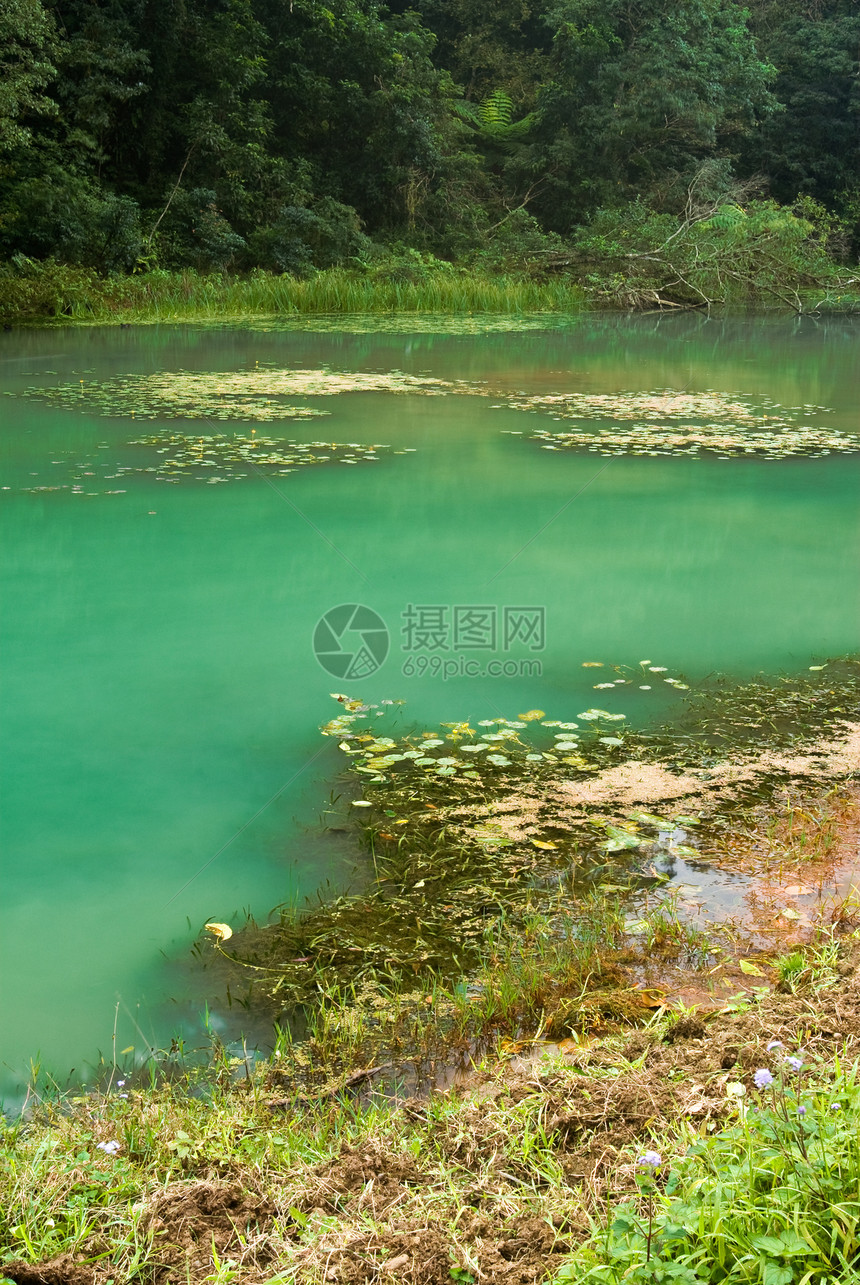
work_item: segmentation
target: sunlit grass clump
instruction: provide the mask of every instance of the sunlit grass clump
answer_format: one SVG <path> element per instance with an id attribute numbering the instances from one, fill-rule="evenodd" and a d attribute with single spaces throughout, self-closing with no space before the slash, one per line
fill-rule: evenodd
<path id="1" fill-rule="evenodd" d="M 4 279 L 0 293 L 0 318 L 126 323 L 165 321 L 199 321 L 262 316 L 399 312 L 476 313 L 577 312 L 583 307 L 584 293 L 578 285 L 566 280 L 539 281 L 525 276 L 490 275 L 466 269 L 427 270 L 417 275 L 330 268 L 302 278 L 259 270 L 241 276 L 158 270 L 136 275 L 103 278 L 88 270 L 45 264 L 33 276 Z"/>

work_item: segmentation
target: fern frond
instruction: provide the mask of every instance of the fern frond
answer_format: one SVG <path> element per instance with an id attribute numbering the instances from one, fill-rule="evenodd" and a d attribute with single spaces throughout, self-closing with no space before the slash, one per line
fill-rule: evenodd
<path id="1" fill-rule="evenodd" d="M 478 129 L 482 128 L 482 120 L 479 110 L 475 104 L 465 99 L 455 99 L 451 105 L 453 113 L 461 119 Z"/>
<path id="2" fill-rule="evenodd" d="M 502 90 L 496 89 L 478 105 L 478 114 L 482 128 L 489 133 L 493 133 L 506 130 L 510 127 L 513 110 L 513 104 L 509 95 Z"/>

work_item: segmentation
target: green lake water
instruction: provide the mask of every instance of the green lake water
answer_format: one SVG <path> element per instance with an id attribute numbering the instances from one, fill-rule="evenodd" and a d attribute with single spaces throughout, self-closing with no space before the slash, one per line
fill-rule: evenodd
<path id="1" fill-rule="evenodd" d="M 336 710 L 331 691 L 407 702 L 400 718 L 418 723 L 511 716 L 536 706 L 563 720 L 592 705 L 623 712 L 635 723 L 671 713 L 677 699 L 657 674 L 650 691 L 594 692 L 601 673 L 581 663 L 630 664 L 646 658 L 694 684 L 716 670 L 734 676 L 802 670 L 822 657 L 858 650 L 858 455 L 808 459 L 617 457 L 547 451 L 527 437 L 549 417 L 499 407 L 501 392 L 714 392 L 824 408 L 828 428 L 857 432 L 859 324 L 845 321 L 586 317 L 512 333 L 472 323 L 446 335 L 431 319 L 402 330 L 337 322 L 295 329 L 275 325 L 32 331 L 0 335 L 2 470 L 2 774 L 3 900 L 0 1082 L 13 1099 L 35 1056 L 63 1083 L 113 1048 L 163 1046 L 176 1032 L 193 1044 L 202 1031 L 207 982 L 190 963 L 189 949 L 207 918 L 240 924 L 247 909 L 262 921 L 276 904 L 354 885 L 367 877 L 365 858 L 348 836 L 319 826 L 341 769 L 337 748 L 317 730 Z M 23 390 L 163 371 L 235 372 L 263 368 L 411 374 L 487 385 L 493 396 L 353 391 L 298 400 L 331 411 L 327 419 L 256 424 L 268 436 L 391 446 L 374 462 L 303 469 L 272 481 L 256 474 L 219 486 L 192 479 L 170 486 L 143 472 L 104 480 L 141 431 L 250 432 L 251 425 L 113 418 L 20 395 Z M 404 614 L 410 607 L 481 608 L 485 642 L 492 608 L 501 631 L 505 609 L 543 608 L 546 645 L 536 652 L 521 640 L 455 653 L 451 631 L 436 655 L 462 662 L 540 661 L 508 677 L 431 673 L 430 652 L 405 651 Z M 318 665 L 310 645 L 318 618 L 344 602 L 364 604 L 383 617 L 391 646 L 383 666 L 362 680 L 337 679 Z M 213 1003 L 212 1024 L 236 1039 L 244 1019 Z"/>

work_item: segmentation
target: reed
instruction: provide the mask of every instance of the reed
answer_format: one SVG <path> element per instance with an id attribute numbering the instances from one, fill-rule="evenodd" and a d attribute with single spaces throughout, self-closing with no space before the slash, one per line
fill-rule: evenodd
<path id="1" fill-rule="evenodd" d="M 361 313 L 494 313 L 577 312 L 583 308 L 584 292 L 571 280 L 538 281 L 524 276 L 494 276 L 467 269 L 426 269 L 414 275 L 378 269 L 371 272 L 336 267 L 302 278 L 256 270 L 243 276 L 157 270 L 135 276 L 104 278 L 86 270 L 51 264 L 31 264 L 23 272 L 0 274 L 0 319 L 16 322 L 53 321 L 115 324 L 225 320 L 250 317 Z"/>

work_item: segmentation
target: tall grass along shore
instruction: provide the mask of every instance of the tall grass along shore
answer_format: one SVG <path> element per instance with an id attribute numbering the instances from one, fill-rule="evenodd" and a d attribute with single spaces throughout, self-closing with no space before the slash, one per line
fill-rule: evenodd
<path id="1" fill-rule="evenodd" d="M 33 263 L 24 271 L 0 273 L 0 322 L 54 321 L 125 324 L 155 322 L 197 321 L 279 315 L 407 312 L 470 313 L 578 312 L 584 305 L 584 291 L 575 283 L 560 278 L 541 282 L 524 275 L 494 275 L 466 269 L 438 268 L 409 272 L 396 269 L 369 274 L 345 268 L 331 268 L 303 278 L 258 270 L 246 275 L 157 270 L 138 275 L 105 277 L 83 268 Z"/>

